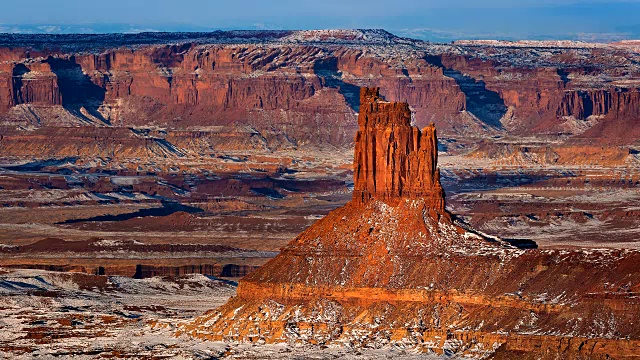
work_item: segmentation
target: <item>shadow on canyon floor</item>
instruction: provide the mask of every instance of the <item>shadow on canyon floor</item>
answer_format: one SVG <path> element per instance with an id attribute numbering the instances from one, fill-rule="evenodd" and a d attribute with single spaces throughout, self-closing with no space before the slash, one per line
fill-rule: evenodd
<path id="1" fill-rule="evenodd" d="M 12 171 L 21 172 L 38 172 L 48 167 L 52 167 L 56 168 L 55 172 L 51 172 L 53 176 L 53 174 L 59 174 L 70 171 L 66 166 L 73 165 L 79 160 L 79 157 L 75 157 L 66 157 L 58 159 L 54 158 L 49 159 L 45 160 L 38 160 L 18 165 L 14 165 L 4 166 L 4 169 Z"/>
<path id="2" fill-rule="evenodd" d="M 55 223 L 60 225 L 94 221 L 123 221 L 135 218 L 140 218 L 152 216 L 160 217 L 167 216 L 180 211 L 192 214 L 204 212 L 204 210 L 196 207 L 184 205 L 177 202 L 167 201 L 161 201 L 162 207 L 142 209 L 134 212 L 115 215 L 104 215 L 81 219 L 72 219 L 64 221 L 65 222 Z"/>
<path id="3" fill-rule="evenodd" d="M 496 190 L 506 188 L 514 188 L 522 186 L 532 185 L 556 179 L 571 179 L 577 177 L 572 174 L 528 174 L 510 173 L 502 174 L 498 173 L 478 174 L 463 178 L 454 177 L 444 173 L 442 177 L 443 186 L 448 194 L 453 194 L 461 192 L 483 191 Z"/>

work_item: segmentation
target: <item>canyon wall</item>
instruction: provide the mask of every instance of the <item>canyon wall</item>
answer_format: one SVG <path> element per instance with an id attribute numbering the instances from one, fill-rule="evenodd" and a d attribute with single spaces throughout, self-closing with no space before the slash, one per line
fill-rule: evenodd
<path id="1" fill-rule="evenodd" d="M 552 59 L 535 66 L 513 66 L 518 53 L 511 54 L 514 58 L 495 56 L 488 60 L 466 55 L 447 54 L 429 57 L 431 63 L 443 68 L 446 74 L 458 80 L 462 88 L 476 89 L 467 92 L 467 106 L 482 119 L 493 120 L 495 125 L 517 135 L 574 135 L 573 143 L 586 144 L 597 138 L 600 143 L 610 145 L 636 144 L 639 133 L 634 129 L 640 120 L 638 82 L 638 69 L 632 68 L 623 69 L 610 58 L 624 55 L 611 49 L 612 54 L 595 50 L 582 54 L 569 50 L 556 49 Z M 479 101 L 484 102 L 485 109 L 479 108 Z M 495 115 L 485 113 L 493 108 Z M 596 119 L 595 124 L 588 121 L 592 117 Z"/>
<path id="2" fill-rule="evenodd" d="M 422 351 L 448 355 L 507 358 L 524 356 L 539 359 L 572 358 L 634 358 L 640 348 L 640 335 L 634 322 L 640 312 L 637 294 L 640 289 L 640 276 L 636 270 L 640 252 L 623 250 L 527 250 L 518 248 L 500 239 L 479 233 L 446 212 L 437 169 L 437 139 L 432 125 L 421 131 L 410 125 L 408 104 L 381 101 L 377 89 L 362 89 L 359 124 L 354 157 L 354 198 L 348 204 L 331 212 L 294 239 L 273 259 L 240 281 L 236 296 L 226 304 L 182 326 L 178 333 L 207 339 L 275 343 L 345 344 L 378 348 L 400 344 Z"/>
<path id="3" fill-rule="evenodd" d="M 79 126 L 104 127 L 159 127 L 169 130 L 199 131 L 213 127 L 226 127 L 228 134 L 243 127 L 263 137 L 268 149 L 304 148 L 323 146 L 351 146 L 357 127 L 359 87 L 378 87 L 385 100 L 407 102 L 418 127 L 434 122 L 444 137 L 459 137 L 463 140 L 492 136 L 534 136 L 573 141 L 576 146 L 596 138 L 608 146 L 626 146 L 636 144 L 640 135 L 637 131 L 640 71 L 633 64 L 636 54 L 625 48 L 615 48 L 608 53 L 600 49 L 526 48 L 503 48 L 491 46 L 434 45 L 395 37 L 386 33 L 382 39 L 365 40 L 374 36 L 364 31 L 361 37 L 338 32 L 323 37 L 297 36 L 295 32 L 236 34 L 247 43 L 236 43 L 217 34 L 214 43 L 183 41 L 178 44 L 155 44 L 124 47 L 115 46 L 123 39 L 114 39 L 112 47 L 102 45 L 98 51 L 73 51 L 74 44 L 62 43 L 61 49 L 0 47 L 0 123 L 11 126 L 72 128 Z M 51 152 L 50 156 L 65 156 L 64 152 Z M 239 135 L 248 139 L 247 131 Z"/>

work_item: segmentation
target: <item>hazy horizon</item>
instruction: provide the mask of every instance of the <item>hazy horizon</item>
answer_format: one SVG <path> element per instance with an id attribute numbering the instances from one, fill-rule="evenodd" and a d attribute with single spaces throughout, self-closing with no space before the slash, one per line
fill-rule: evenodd
<path id="1" fill-rule="evenodd" d="M 289 0 L 266 2 L 250 0 L 241 3 L 201 0 L 182 0 L 177 7 L 174 0 L 112 0 L 108 6 L 83 0 L 67 0 L 61 3 L 44 0 L 33 0 L 28 13 L 19 5 L 6 5 L 0 15 L 0 33 L 130 33 L 150 31 L 204 31 L 242 29 L 289 30 L 349 28 L 381 28 L 398 35 L 433 41 L 448 41 L 462 39 L 503 39 L 507 40 L 526 39 L 563 39 L 593 41 L 610 41 L 640 38 L 640 22 L 635 16 L 640 10 L 640 0 L 589 0 L 585 1 L 563 0 L 525 0 L 515 3 L 505 0 L 488 0 L 481 3 L 469 0 L 454 0 L 447 2 L 408 0 L 398 3 L 376 0 L 356 0 L 348 2 L 333 0 L 302 4 Z"/>

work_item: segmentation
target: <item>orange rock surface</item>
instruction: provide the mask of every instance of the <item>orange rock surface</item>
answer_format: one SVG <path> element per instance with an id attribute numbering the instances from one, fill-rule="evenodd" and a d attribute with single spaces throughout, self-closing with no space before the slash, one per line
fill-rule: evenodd
<path id="1" fill-rule="evenodd" d="M 386 102 L 380 99 L 377 89 L 363 89 L 354 164 L 354 198 L 346 206 L 336 209 L 293 240 L 277 257 L 240 281 L 236 297 L 220 308 L 213 310 L 182 327 L 180 332 L 209 339 L 261 342 L 283 342 L 381 347 L 391 344 L 400 344 L 428 352 L 502 358 L 634 358 L 640 352 L 640 330 L 635 324 L 640 314 L 640 289 L 640 252 L 620 250 L 603 251 L 521 250 L 501 240 L 479 234 L 447 213 L 437 167 L 437 141 L 433 125 L 421 131 L 410 125 L 410 112 L 407 104 Z"/>
<path id="2" fill-rule="evenodd" d="M 414 199 L 429 198 L 429 206 L 444 213 L 444 192 L 440 183 L 440 175 L 437 167 L 437 138 L 434 124 L 427 127 L 422 131 L 411 125 L 411 112 L 407 103 L 394 103 L 381 100 L 378 88 L 372 89 L 362 88 L 360 98 L 359 129 L 355 139 L 354 185 L 353 202 L 363 205 L 373 199 L 391 202 L 397 199 L 408 198 Z"/>
<path id="3" fill-rule="evenodd" d="M 636 53 L 605 52 L 595 49 L 580 49 L 584 54 L 561 48 L 550 50 L 544 48 L 516 49 L 430 45 L 392 37 L 374 46 L 366 42 L 351 47 L 321 36 L 316 41 L 292 42 L 282 40 L 283 32 L 254 32 L 256 39 L 264 37 L 264 42 L 237 43 L 236 33 L 210 42 L 197 39 L 177 45 L 172 41 L 126 47 L 118 46 L 128 35 L 113 36 L 99 50 L 81 51 L 76 39 L 70 38 L 64 51 L 54 46 L 40 48 L 29 41 L 0 48 L 0 136 L 8 135 L 20 128 L 28 151 L 15 150 L 11 143 L 3 144 L 5 157 L 41 156 L 45 158 L 73 156 L 73 145 L 63 138 L 55 138 L 59 128 L 84 142 L 100 141 L 108 144 L 81 151 L 81 156 L 106 157 L 111 154 L 110 137 L 92 127 L 160 127 L 169 131 L 192 132 L 195 137 L 206 127 L 226 127 L 236 131 L 236 136 L 247 141 L 263 141 L 270 149 L 295 148 L 350 147 L 358 126 L 354 115 L 357 111 L 357 89 L 362 86 L 379 88 L 387 100 L 408 102 L 415 114 L 415 122 L 419 127 L 434 122 L 442 134 L 470 139 L 498 134 L 514 136 L 547 136 L 555 148 L 573 141 L 573 146 L 589 145 L 594 139 L 613 150 L 618 146 L 632 147 L 639 140 L 638 113 L 640 102 Z M 569 164 L 607 164 L 620 161 L 588 156 L 576 156 L 578 163 L 567 157 Z M 36 127 L 51 138 L 52 148 L 44 148 L 37 133 L 32 139 L 24 128 Z M 216 150 L 245 149 L 251 145 L 216 144 Z M 91 44 L 96 38 L 88 36 L 81 43 Z"/>

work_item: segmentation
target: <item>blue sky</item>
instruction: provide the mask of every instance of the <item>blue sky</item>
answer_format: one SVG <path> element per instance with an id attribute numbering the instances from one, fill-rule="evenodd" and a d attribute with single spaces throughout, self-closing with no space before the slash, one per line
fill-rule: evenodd
<path id="1" fill-rule="evenodd" d="M 31 0 L 26 3 L 12 1 L 3 5 L 0 14 L 0 32 L 70 32 L 153 31 L 193 31 L 223 29 L 307 29 L 330 28 L 383 28 L 398 34 L 433 40 L 445 41 L 462 38 L 541 39 L 566 38 L 592 40 L 613 40 L 623 38 L 640 38 L 640 0 L 553 0 L 384 0 L 224 0 L 109 0 L 105 1 L 87 0 Z"/>

